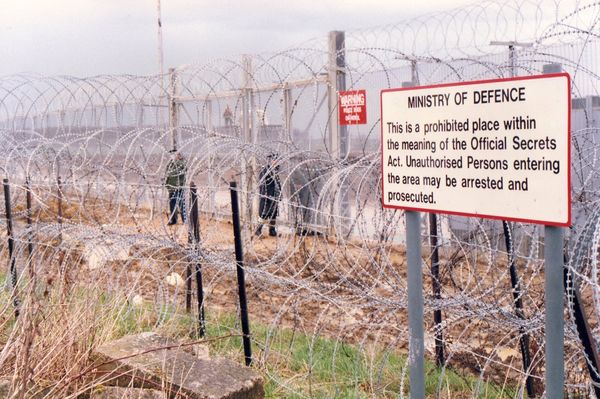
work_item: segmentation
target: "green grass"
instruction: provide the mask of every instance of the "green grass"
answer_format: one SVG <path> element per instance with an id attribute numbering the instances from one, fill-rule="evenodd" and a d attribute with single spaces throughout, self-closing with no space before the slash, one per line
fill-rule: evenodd
<path id="1" fill-rule="evenodd" d="M 408 393 L 408 371 L 406 355 L 391 348 L 373 345 L 361 346 L 347 343 L 323 336 L 315 336 L 279 326 L 275 330 L 260 322 L 251 322 L 253 356 L 257 367 L 265 377 L 266 398 L 272 399 L 277 398 L 396 398 L 401 392 Z M 146 301 L 142 306 L 131 306 L 125 300 L 98 290 L 76 290 L 71 298 L 76 301 L 93 301 L 97 314 L 101 319 L 98 324 L 108 333 L 103 339 L 114 339 L 124 335 L 148 331 L 153 331 L 182 340 L 196 340 L 197 319 L 171 306 L 156 308 Z M 454 398 L 472 398 L 475 387 L 479 385 L 479 397 L 492 399 L 514 397 L 515 390 L 502 390 L 498 385 L 481 380 L 476 376 L 459 374 L 451 370 L 442 371 L 431 362 L 426 361 L 426 392 L 429 397 Z M 229 358 L 243 364 L 243 349 L 238 317 L 233 313 L 207 309 L 207 339 L 232 335 L 239 335 L 209 341 L 211 355 Z M 10 330 L 14 324 L 10 323 L 3 329 Z M 0 295 L 7 301 L 8 294 Z"/>
<path id="2" fill-rule="evenodd" d="M 374 346 L 361 347 L 320 336 L 307 335 L 287 328 L 270 329 L 264 323 L 252 322 L 251 327 L 253 342 L 253 356 L 257 365 L 266 376 L 266 398 L 372 398 L 397 398 L 401 390 L 408 394 L 408 373 L 405 355 L 388 348 Z M 479 383 L 479 398 L 514 398 L 515 390 L 501 388 L 493 383 L 482 381 L 476 376 L 463 376 L 451 370 L 442 371 L 431 362 L 426 361 L 426 394 L 435 398 L 439 386 L 440 395 L 451 398 L 470 397 Z M 196 320 L 188 315 L 167 311 L 158 327 L 138 322 L 150 308 L 139 308 L 128 313 L 119 321 L 119 333 L 123 335 L 153 329 L 177 338 L 189 338 L 195 336 Z M 239 321 L 234 313 L 213 313 L 208 309 L 207 338 L 220 337 L 240 333 Z M 243 364 L 243 349 L 241 337 L 235 336 L 209 342 L 211 354 L 231 358 Z"/>

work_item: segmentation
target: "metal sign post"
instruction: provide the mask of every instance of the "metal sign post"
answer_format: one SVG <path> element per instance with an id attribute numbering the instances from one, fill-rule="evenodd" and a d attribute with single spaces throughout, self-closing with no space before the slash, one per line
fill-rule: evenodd
<path id="1" fill-rule="evenodd" d="M 407 210 L 405 211 L 406 233 L 407 278 L 407 287 L 408 301 L 407 306 L 409 326 L 409 336 L 410 398 L 425 398 L 424 368 L 424 309 L 422 268 L 421 249 L 421 213 Z M 416 86 L 415 73 L 413 73 L 413 81 L 409 82 L 403 82 L 402 86 L 406 88 Z"/>
<path id="2" fill-rule="evenodd" d="M 563 269 L 564 265 L 563 258 L 563 228 L 550 226 L 545 226 L 545 246 L 544 250 L 545 260 L 545 292 L 546 314 L 545 325 L 546 345 L 545 349 L 546 363 L 546 399 L 562 399 L 564 395 L 564 322 L 563 311 L 564 307 L 563 288 Z"/>
<path id="3" fill-rule="evenodd" d="M 545 261 L 545 292 L 546 316 L 545 323 L 546 345 L 545 349 L 546 365 L 546 399 L 564 399 L 564 295 L 563 291 L 564 277 L 564 256 L 563 252 L 564 238 L 564 228 L 545 225 L 545 245 L 544 249 Z M 557 73 L 562 72 L 562 66 L 556 64 L 544 65 L 544 73 Z"/>
<path id="4" fill-rule="evenodd" d="M 407 273 L 408 299 L 409 341 L 410 390 L 410 398 L 425 398 L 424 367 L 424 321 L 423 308 L 424 306 L 420 231 L 421 233 L 421 216 L 419 212 L 411 211 L 405 211 L 406 227 L 406 248 L 408 268 Z"/>

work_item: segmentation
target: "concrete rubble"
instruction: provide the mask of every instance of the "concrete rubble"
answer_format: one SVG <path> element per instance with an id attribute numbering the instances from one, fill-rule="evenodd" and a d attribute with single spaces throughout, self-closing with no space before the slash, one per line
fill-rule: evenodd
<path id="1" fill-rule="evenodd" d="M 122 387 L 132 387 L 162 390 L 168 394 L 164 397 L 194 399 L 256 399 L 264 397 L 263 379 L 260 374 L 251 368 L 245 367 L 227 359 L 211 358 L 198 354 L 194 355 L 183 350 L 177 342 L 154 333 L 149 332 L 127 336 L 100 346 L 94 353 L 94 362 L 99 366 L 94 370 L 96 378 L 101 378 L 103 385 L 114 385 Z"/>
<path id="2" fill-rule="evenodd" d="M 164 399 L 167 397 L 162 392 L 150 389 L 131 388 L 113 387 L 99 387 L 90 395 L 90 399 Z"/>

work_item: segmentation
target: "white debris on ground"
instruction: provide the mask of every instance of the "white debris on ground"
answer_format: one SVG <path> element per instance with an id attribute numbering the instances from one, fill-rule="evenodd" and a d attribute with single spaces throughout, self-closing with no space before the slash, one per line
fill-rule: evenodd
<path id="1" fill-rule="evenodd" d="M 129 259 L 129 255 L 130 245 L 120 242 L 113 242 L 109 240 L 103 240 L 100 242 L 92 242 L 86 243 L 83 251 L 83 255 L 87 263 L 89 269 L 92 270 L 100 268 L 110 261 L 124 261 Z"/>
<path id="2" fill-rule="evenodd" d="M 496 352 L 499 358 L 504 362 L 509 358 L 512 357 L 516 357 L 520 356 L 518 352 L 515 349 L 507 347 L 500 347 L 496 349 Z"/>
<path id="3" fill-rule="evenodd" d="M 165 277 L 165 281 L 168 285 L 176 287 L 183 287 L 184 285 L 184 281 L 181 276 L 177 273 L 176 272 L 172 272 L 172 273 Z"/>
<path id="4" fill-rule="evenodd" d="M 136 295 L 132 297 L 131 302 L 134 306 L 142 306 L 144 301 L 142 296 L 138 294 L 136 294 Z"/>
<path id="5" fill-rule="evenodd" d="M 424 347 L 425 351 L 431 354 L 435 354 L 435 338 L 429 335 L 425 335 L 424 340 Z"/>

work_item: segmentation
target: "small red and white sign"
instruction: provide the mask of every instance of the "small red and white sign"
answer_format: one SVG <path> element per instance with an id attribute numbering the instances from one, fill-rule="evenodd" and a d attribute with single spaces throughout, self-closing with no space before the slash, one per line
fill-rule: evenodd
<path id="1" fill-rule="evenodd" d="M 343 91 L 339 92 L 339 102 L 338 106 L 339 110 L 339 121 L 340 125 L 367 124 L 366 105 L 366 90 L 352 90 L 350 91 Z"/>

